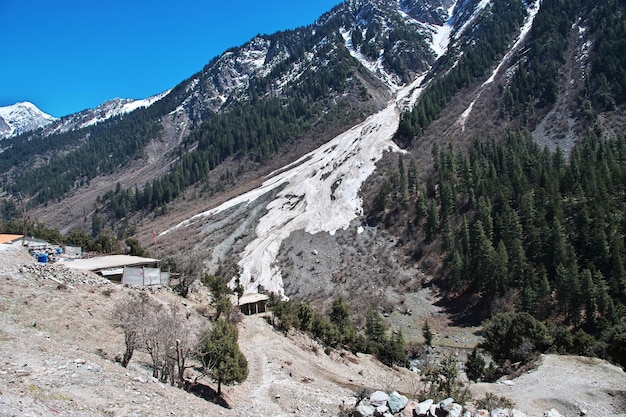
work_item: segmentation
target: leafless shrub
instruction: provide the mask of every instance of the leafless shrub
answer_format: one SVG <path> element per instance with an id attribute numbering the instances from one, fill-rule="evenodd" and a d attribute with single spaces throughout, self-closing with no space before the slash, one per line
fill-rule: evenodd
<path id="1" fill-rule="evenodd" d="M 133 355 L 134 351 L 143 345 L 144 337 L 144 333 L 148 327 L 146 322 L 148 309 L 148 302 L 145 293 L 140 293 L 145 295 L 144 297 L 132 294 L 118 302 L 115 307 L 113 313 L 113 319 L 117 327 L 121 328 L 124 333 L 125 343 L 125 351 L 120 361 L 122 367 L 127 367 Z"/>
<path id="2" fill-rule="evenodd" d="M 398 376 L 395 371 L 393 371 L 385 374 L 385 375 L 380 382 L 381 384 L 381 390 L 385 392 L 390 392 L 394 391 Z"/>

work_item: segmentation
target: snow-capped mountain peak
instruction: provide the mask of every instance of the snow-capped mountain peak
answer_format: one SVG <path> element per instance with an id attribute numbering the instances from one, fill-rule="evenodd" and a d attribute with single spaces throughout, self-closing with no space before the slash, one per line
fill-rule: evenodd
<path id="1" fill-rule="evenodd" d="M 9 137 L 18 135 L 22 133 L 38 129 L 46 126 L 59 119 L 43 112 L 30 102 L 20 102 L 10 106 L 0 107 L 0 139 L 4 139 Z"/>

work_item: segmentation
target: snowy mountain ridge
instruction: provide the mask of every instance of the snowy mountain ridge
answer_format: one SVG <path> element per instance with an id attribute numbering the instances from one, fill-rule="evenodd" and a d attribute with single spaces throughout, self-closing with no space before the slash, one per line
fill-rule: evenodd
<path id="1" fill-rule="evenodd" d="M 20 102 L 10 106 L 0 107 L 0 140 L 4 139 L 44 127 L 58 120 L 52 116 L 43 112 L 30 102 Z"/>
<path id="2" fill-rule="evenodd" d="M 36 130 L 44 127 L 44 136 L 81 129 L 101 123 L 114 117 L 121 116 L 143 107 L 148 107 L 168 94 L 170 90 L 165 92 L 142 100 L 117 98 L 107 101 L 92 109 L 88 109 L 60 118 L 56 118 L 41 111 L 34 104 L 27 102 L 17 103 L 13 105 L 0 108 L 0 140 Z"/>
<path id="3" fill-rule="evenodd" d="M 284 87 L 297 82 L 305 71 L 315 71 L 328 65 L 323 58 L 329 52 L 318 53 L 333 42 L 328 36 L 316 36 L 320 32 L 328 31 L 328 27 L 337 29 L 345 38 L 345 45 L 353 56 L 363 65 L 379 77 L 394 91 L 426 70 L 443 51 L 445 47 L 429 41 L 448 18 L 454 4 L 453 0 L 379 0 L 375 1 L 353 0 L 337 6 L 312 25 L 273 35 L 259 35 L 243 45 L 228 50 L 214 59 L 201 71 L 186 81 L 187 87 L 179 105 L 172 113 L 189 119 L 192 126 L 202 121 L 209 114 L 224 110 L 228 104 L 245 98 L 251 84 L 265 78 L 271 79 L 272 94 L 279 94 Z M 92 109 L 88 109 L 56 119 L 56 123 L 47 123 L 46 136 L 84 128 L 130 112 L 140 107 L 146 107 L 169 94 L 173 90 L 168 90 L 160 94 L 143 100 L 115 98 Z M 424 41 L 413 44 L 408 40 L 400 40 L 390 47 L 386 42 L 392 32 L 405 27 L 414 33 L 417 26 L 419 35 Z M 301 53 L 302 42 L 310 43 L 305 53 Z M 389 63 L 393 61 L 403 68 L 400 72 Z M 423 49 L 426 43 L 431 43 L 431 51 Z M 362 38 L 357 44 L 357 33 Z M 273 71 L 279 66 L 283 67 L 278 71 Z"/>
<path id="4" fill-rule="evenodd" d="M 92 109 L 88 109 L 61 118 L 58 123 L 53 126 L 46 132 L 47 134 L 62 133 L 72 130 L 76 130 L 95 125 L 101 123 L 114 117 L 121 116 L 143 107 L 148 107 L 168 94 L 170 90 L 165 92 L 145 99 L 134 100 L 136 99 L 118 98 L 107 101 Z"/>

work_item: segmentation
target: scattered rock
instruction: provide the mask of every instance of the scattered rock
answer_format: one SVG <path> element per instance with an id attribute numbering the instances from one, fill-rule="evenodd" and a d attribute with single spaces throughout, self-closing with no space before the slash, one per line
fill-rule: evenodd
<path id="1" fill-rule="evenodd" d="M 389 413 L 390 409 L 389 407 L 385 405 L 382 405 L 375 408 L 374 416 L 378 417 L 382 417 Z"/>
<path id="2" fill-rule="evenodd" d="M 453 403 L 448 413 L 447 417 L 461 417 L 461 415 L 463 411 L 463 407 L 459 404 Z"/>
<path id="3" fill-rule="evenodd" d="M 441 401 L 438 406 L 440 408 L 447 413 L 448 412 L 450 411 L 454 402 L 454 399 L 452 398 L 448 398 Z"/>
<path id="4" fill-rule="evenodd" d="M 394 414 L 399 412 L 407 406 L 408 402 L 408 398 L 402 395 L 395 391 L 389 395 L 388 402 L 389 410 Z"/>
<path id="5" fill-rule="evenodd" d="M 358 405 L 354 411 L 353 416 L 356 417 L 370 417 L 374 416 L 375 408 L 369 405 Z"/>
<path id="6" fill-rule="evenodd" d="M 430 409 L 433 404 L 433 399 L 429 399 L 424 401 L 417 404 L 416 405 L 414 415 L 417 416 L 426 416 Z"/>
<path id="7" fill-rule="evenodd" d="M 409 401 L 405 407 L 402 411 L 400 417 L 413 417 L 414 415 L 414 411 L 417 405 L 417 402 L 413 401 Z"/>
<path id="8" fill-rule="evenodd" d="M 386 393 L 382 391 L 374 391 L 370 396 L 370 404 L 374 406 L 375 407 L 382 405 L 386 405 L 388 400 L 389 400 L 389 395 Z"/>

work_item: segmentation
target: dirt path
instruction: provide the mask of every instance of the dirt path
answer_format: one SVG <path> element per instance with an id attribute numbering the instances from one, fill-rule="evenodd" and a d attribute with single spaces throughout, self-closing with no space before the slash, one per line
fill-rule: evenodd
<path id="1" fill-rule="evenodd" d="M 247 381 L 238 387 L 228 388 L 228 395 L 237 403 L 246 405 L 236 408 L 243 415 L 253 415 L 254 410 L 268 416 L 326 416 L 335 414 L 342 405 L 353 406 L 355 402 L 355 391 L 363 386 L 371 390 L 388 389 L 393 385 L 393 389 L 409 391 L 415 375 L 407 370 L 393 370 L 381 364 L 369 355 L 361 355 L 355 356 L 347 352 L 332 351 L 328 356 L 321 346 L 304 336 L 295 334 L 286 336 L 273 330 L 263 317 L 246 317 L 240 329 L 239 342 L 242 351 L 248 360 L 250 372 Z"/>

